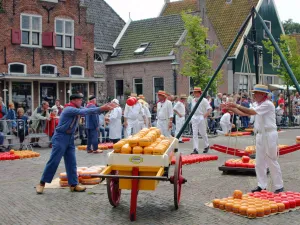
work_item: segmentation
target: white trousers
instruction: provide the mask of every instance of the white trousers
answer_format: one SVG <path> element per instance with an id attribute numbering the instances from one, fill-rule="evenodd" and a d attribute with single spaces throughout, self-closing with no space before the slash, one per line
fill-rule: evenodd
<path id="1" fill-rule="evenodd" d="M 126 129 L 127 137 L 131 135 L 133 135 L 137 133 L 138 131 L 138 122 L 137 118 L 136 120 L 131 119 L 127 119 L 127 121 L 128 125 Z"/>
<path id="2" fill-rule="evenodd" d="M 222 129 L 222 133 L 225 134 L 229 133 L 230 129 L 230 127 L 233 125 L 229 124 L 228 124 L 220 122 L 220 125 Z"/>
<path id="3" fill-rule="evenodd" d="M 146 127 L 144 123 L 144 121 L 138 121 L 137 132 L 138 132 L 144 128 Z"/>
<path id="4" fill-rule="evenodd" d="M 157 128 L 159 128 L 161 132 L 161 134 L 165 136 L 166 137 L 170 137 L 171 135 L 171 130 L 168 129 L 169 120 L 159 120 L 158 118 L 157 123 Z"/>
<path id="5" fill-rule="evenodd" d="M 278 133 L 275 129 L 274 131 L 265 133 L 264 137 L 259 133 L 256 137 L 256 167 L 255 167 L 258 184 L 258 186 L 264 189 L 267 187 L 267 181 L 268 183 L 267 174 L 267 168 L 269 168 L 271 177 L 273 184 L 275 190 L 279 189 L 283 187 L 283 183 L 281 170 L 280 166 L 278 162 L 278 157 L 277 155 L 278 151 L 277 147 L 278 141 Z"/>
<path id="6" fill-rule="evenodd" d="M 207 127 L 204 119 L 200 120 L 195 122 L 195 121 L 192 122 L 193 138 L 193 149 L 195 149 L 199 150 L 199 143 L 198 134 L 200 134 L 204 142 L 204 148 L 207 148 L 209 145 L 207 133 Z"/>
<path id="7" fill-rule="evenodd" d="M 181 129 L 185 121 L 185 117 L 181 117 L 181 119 L 177 114 L 176 119 L 176 123 L 175 136 L 177 136 L 177 135 Z M 182 140 L 181 136 L 179 140 Z"/>

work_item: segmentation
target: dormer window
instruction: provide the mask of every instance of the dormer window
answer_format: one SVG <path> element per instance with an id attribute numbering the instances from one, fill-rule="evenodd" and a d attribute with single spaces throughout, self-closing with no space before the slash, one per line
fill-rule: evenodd
<path id="1" fill-rule="evenodd" d="M 149 45 L 149 43 L 141 43 L 141 44 L 134 52 L 134 54 L 143 54 L 146 50 Z"/>
<path id="2" fill-rule="evenodd" d="M 95 54 L 94 52 L 94 62 L 103 62 L 103 60 L 101 54 L 96 52 Z"/>
<path id="3" fill-rule="evenodd" d="M 121 51 L 121 49 L 115 49 L 111 56 L 113 59 L 113 57 L 117 57 Z"/>

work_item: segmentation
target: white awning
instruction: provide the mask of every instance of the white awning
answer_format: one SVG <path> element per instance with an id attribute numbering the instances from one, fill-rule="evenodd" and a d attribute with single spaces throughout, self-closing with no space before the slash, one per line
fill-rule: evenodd
<path id="1" fill-rule="evenodd" d="M 272 84 L 267 85 L 269 86 L 269 90 L 273 91 L 278 90 L 287 90 L 287 85 Z M 289 90 L 294 91 L 297 89 L 293 86 L 289 86 Z"/>

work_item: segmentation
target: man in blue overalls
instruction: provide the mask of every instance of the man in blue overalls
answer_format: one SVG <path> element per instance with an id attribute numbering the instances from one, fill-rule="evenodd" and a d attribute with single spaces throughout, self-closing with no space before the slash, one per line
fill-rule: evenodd
<path id="1" fill-rule="evenodd" d="M 104 111 L 109 111 L 117 106 L 111 102 L 100 107 L 90 108 L 81 108 L 83 95 L 78 94 L 74 94 L 70 96 L 70 103 L 67 104 L 60 117 L 59 125 L 56 128 L 55 133 L 52 139 L 52 150 L 49 161 L 47 163 L 42 176 L 40 183 L 36 186 L 36 190 L 37 194 L 42 194 L 44 189 L 45 183 L 51 183 L 56 172 L 59 164 L 63 156 L 64 158 L 65 166 L 70 187 L 70 190 L 76 192 L 82 192 L 86 190 L 86 188 L 82 186 L 78 185 L 77 170 L 74 139 L 74 134 L 77 128 L 80 116 L 85 116 L 91 114 L 99 114 Z M 98 132 L 95 130 L 96 134 Z"/>
<path id="2" fill-rule="evenodd" d="M 86 115 L 85 120 L 87 132 L 87 153 L 99 153 L 98 149 L 99 125 L 99 115 L 97 114 L 88 114 L 90 115 Z M 89 98 L 89 102 L 86 107 L 87 108 L 97 108 L 96 105 L 96 97 L 94 96 L 90 96 Z"/>

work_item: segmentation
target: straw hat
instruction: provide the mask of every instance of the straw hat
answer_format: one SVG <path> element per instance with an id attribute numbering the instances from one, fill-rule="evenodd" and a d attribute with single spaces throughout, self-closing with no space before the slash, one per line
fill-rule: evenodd
<path id="1" fill-rule="evenodd" d="M 257 92 L 268 93 L 266 94 L 270 93 L 270 92 L 267 86 L 265 85 L 264 85 L 259 84 L 255 85 L 253 90 L 251 91 L 253 92 Z"/>
<path id="2" fill-rule="evenodd" d="M 194 87 L 193 93 L 194 92 L 202 92 L 202 89 L 199 87 Z"/>
<path id="3" fill-rule="evenodd" d="M 137 97 L 137 94 L 136 93 L 132 93 L 131 92 L 130 97 Z"/>
<path id="4" fill-rule="evenodd" d="M 187 99 L 188 98 L 186 94 L 182 94 L 178 97 L 180 97 L 180 99 Z"/>
<path id="5" fill-rule="evenodd" d="M 160 89 L 157 93 L 157 95 L 162 95 L 166 97 L 168 96 L 166 92 L 161 90 Z"/>
<path id="6" fill-rule="evenodd" d="M 138 98 L 141 99 L 145 99 L 145 97 L 141 94 L 142 95 L 138 95 Z"/>

